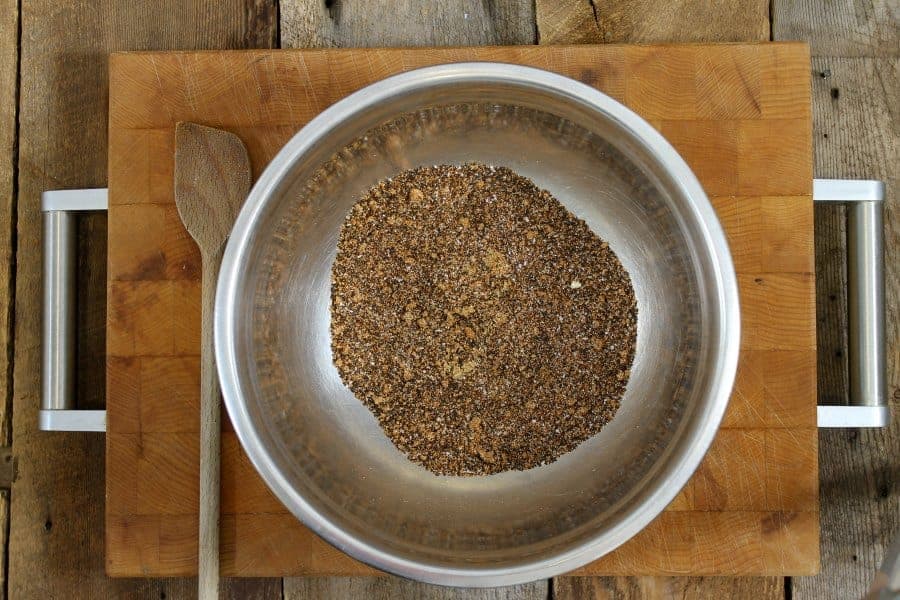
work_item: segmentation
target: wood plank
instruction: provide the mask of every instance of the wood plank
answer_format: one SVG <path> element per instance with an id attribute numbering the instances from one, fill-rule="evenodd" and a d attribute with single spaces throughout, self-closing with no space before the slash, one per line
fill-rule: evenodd
<path id="1" fill-rule="evenodd" d="M 772 11 L 772 26 L 773 40 L 809 40 L 813 56 L 868 57 L 890 58 L 900 56 L 900 11 L 896 2 L 891 0 L 833 0 L 825 3 L 820 0 L 774 0 Z"/>
<path id="2" fill-rule="evenodd" d="M 813 76 L 813 129 L 816 142 L 816 177 L 877 178 L 886 181 L 885 238 L 888 380 L 888 390 L 895 416 L 900 405 L 900 200 L 897 195 L 900 185 L 896 167 L 900 162 L 900 59 L 818 57 L 813 60 L 814 73 L 830 70 L 830 77 Z M 900 455 L 900 423 L 896 418 L 886 430 L 827 430 L 820 432 L 820 464 L 822 540 L 822 572 L 819 576 L 793 579 L 793 598 L 863 597 L 892 537 L 900 528 L 897 508 L 900 503 L 899 471 L 896 458 Z M 823 336 L 819 362 L 820 402 L 841 403 L 846 399 L 846 313 L 842 313 L 846 291 L 844 242 L 841 217 L 828 207 L 817 209 L 817 269 L 822 283 L 818 286 L 818 310 Z"/>
<path id="3" fill-rule="evenodd" d="M 8 490 L 2 490 L 0 493 L 0 525 L 2 525 L 2 529 L 0 529 L 0 543 L 3 549 L 3 562 L 0 566 L 0 583 L 3 587 L 0 590 L 0 599 L 6 600 L 7 596 L 7 590 L 6 586 L 7 580 L 7 563 L 5 559 L 8 546 L 9 537 L 9 533 L 7 525 L 9 522 L 10 494 Z"/>
<path id="4" fill-rule="evenodd" d="M 284 600 L 282 578 L 225 578 L 221 589 L 222 600 Z"/>
<path id="5" fill-rule="evenodd" d="M 627 43 L 713 42 L 769 40 L 769 0 L 714 2 L 702 0 L 536 0 L 536 15 L 539 41 L 543 44 L 594 43 L 622 42 Z"/>
<path id="6" fill-rule="evenodd" d="M 545 44 L 563 44 L 604 43 L 604 34 L 596 13 L 596 3 L 585 0 L 536 0 L 535 4 L 538 39 L 538 43 Z"/>
<path id="7" fill-rule="evenodd" d="M 380 0 L 362 3 L 338 0 L 328 3 L 299 0 L 281 0 L 281 42 L 285 48 L 359 46 L 429 46 L 503 44 L 529 44 L 535 42 L 536 30 L 532 3 L 512 0 L 485 2 L 466 0 L 460 2 L 430 3 L 413 0 L 394 1 Z M 499 590 L 473 590 L 466 592 L 416 584 L 397 578 L 359 577 L 355 578 L 285 578 L 285 598 L 341 598 L 546 598 L 548 582 L 537 583 L 525 588 L 503 588 Z"/>
<path id="8" fill-rule="evenodd" d="M 10 364 L 12 346 L 11 321 L 14 293 L 14 234 L 16 227 L 16 193 L 15 180 L 16 160 L 18 77 L 18 38 L 19 6 L 17 0 L 0 0 L 0 445 L 8 451 L 11 443 L 12 407 L 12 382 Z M 4 489 L 0 494 L 0 598 L 6 599 L 9 516 L 9 485 L 3 485 Z M 13 457 L 9 455 L 9 465 L 13 464 Z"/>
<path id="9" fill-rule="evenodd" d="M 286 578 L 284 586 L 284 600 L 348 600 L 355 599 L 378 600 L 543 600 L 549 597 L 549 582 L 546 580 L 523 585 L 484 589 L 449 588 L 425 584 L 395 577 L 312 577 L 308 578 Z"/>
<path id="10" fill-rule="evenodd" d="M 900 23 L 895 2 L 879 0 L 842 0 L 826 3 L 804 0 L 773 3 L 773 32 L 775 39 L 801 39 L 809 41 L 813 57 L 813 127 L 817 177 L 880 178 L 886 182 L 885 231 L 888 391 L 895 415 L 900 397 L 900 336 L 897 321 L 900 310 L 900 279 L 896 270 L 900 248 L 900 217 L 897 206 L 900 115 L 897 111 L 900 89 L 898 57 L 900 50 Z M 863 597 L 897 527 L 898 473 L 896 459 L 900 445 L 900 425 L 895 420 L 887 430 L 823 431 L 820 435 L 820 460 L 822 539 L 822 572 L 819 576 L 792 580 L 793 595 L 797 598 Z M 819 401 L 823 403 L 845 403 L 848 391 L 845 216 L 842 207 L 820 207 L 816 209 L 817 310 L 820 334 L 819 357 Z"/>
<path id="11" fill-rule="evenodd" d="M 10 329 L 13 293 L 15 213 L 16 199 L 15 173 L 17 157 L 15 153 L 17 136 L 18 62 L 18 34 L 19 10 L 17 0 L 0 0 L 0 283 L 0 355 L 0 426 L 0 446 L 8 446 L 10 442 L 11 412 L 11 382 L 9 364 L 12 337 Z M 0 549 L 0 561 L 4 557 Z M 7 527 L 4 520 L 0 526 Z"/>
<path id="12" fill-rule="evenodd" d="M 281 0 L 280 5 L 281 27 L 281 43 L 284 48 L 450 46 L 529 44 L 535 42 L 534 10 L 531 3 L 514 0 L 498 0 L 487 2 L 476 0 L 457 0 L 453 2 L 422 2 L 418 0 L 375 0 L 364 2 L 355 2 L 348 0 L 333 0 L 326 2 L 314 2 L 306 0 Z"/>
<path id="13" fill-rule="evenodd" d="M 717 577 L 608 577 L 576 578 L 556 578 L 553 582 L 553 599 L 559 600 L 704 600 L 712 598 L 763 599 L 784 598 L 784 579 L 773 577 L 760 578 L 744 577 L 735 578 Z"/>
<path id="14" fill-rule="evenodd" d="M 277 31 L 274 2 L 255 0 L 168 2 L 161 4 L 104 2 L 98 4 L 70 0 L 66 2 L 39 1 L 22 3 L 21 88 L 17 222 L 18 234 L 16 292 L 13 450 L 20 463 L 20 477 L 12 487 L 9 594 L 13 597 L 103 597 L 146 596 L 177 598 L 192 596 L 196 585 L 189 580 L 110 580 L 105 576 L 103 559 L 104 437 L 84 434 L 50 434 L 36 431 L 40 365 L 40 226 L 39 193 L 46 189 L 104 186 L 106 180 L 107 118 L 107 52 L 118 49 L 198 48 L 272 46 Z M 102 406 L 105 399 L 105 348 L 106 224 L 102 216 L 81 221 L 79 303 L 78 392 L 81 406 Z M 3 2 L 4 36 L 8 26 L 8 11 L 15 3 Z M 281 597 L 265 583 L 266 597 Z M 4 62 L 0 78 L 11 72 Z M 10 88 L 3 80 L 0 89 L 4 95 Z M 9 104 L 4 98 L 0 104 L 5 111 Z"/>

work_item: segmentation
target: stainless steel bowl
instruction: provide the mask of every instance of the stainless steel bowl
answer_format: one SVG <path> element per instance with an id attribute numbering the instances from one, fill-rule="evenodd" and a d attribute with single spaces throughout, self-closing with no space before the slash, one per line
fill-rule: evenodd
<path id="1" fill-rule="evenodd" d="M 347 553 L 379 568 L 422 581 L 451 585 L 488 586 L 518 583 L 567 572 L 609 552 L 643 529 L 673 499 L 695 470 L 715 435 L 733 386 L 740 336 L 736 278 L 724 233 L 699 183 L 675 150 L 648 124 L 624 106 L 588 86 L 549 72 L 509 64 L 465 63 L 426 68 L 382 80 L 337 103 L 309 123 L 275 157 L 253 189 L 235 225 L 221 269 L 215 308 L 215 346 L 224 399 L 238 436 L 259 473 L 282 502 L 311 529 Z M 610 244 L 632 277 L 638 301 L 638 347 L 630 381 L 618 415 L 603 431 L 554 463 L 527 471 L 461 478 L 435 476 L 397 451 L 369 412 L 342 383 L 331 359 L 329 332 L 330 273 L 340 226 L 356 198 L 379 180 L 414 166 L 469 161 L 508 166 L 548 190 Z"/>

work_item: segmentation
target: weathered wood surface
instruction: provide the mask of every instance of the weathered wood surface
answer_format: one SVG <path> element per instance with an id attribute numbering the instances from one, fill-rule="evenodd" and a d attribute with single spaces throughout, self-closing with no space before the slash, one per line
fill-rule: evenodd
<path id="1" fill-rule="evenodd" d="M 900 5 L 890 0 L 840 0 L 829 2 L 776 0 L 773 6 L 773 32 L 775 39 L 796 39 L 809 41 L 813 57 L 812 90 L 816 177 L 875 178 L 886 181 L 885 232 L 888 386 L 895 419 L 887 430 L 822 431 L 820 435 L 820 458 L 822 571 L 818 576 L 792 579 L 793 597 L 802 600 L 863 597 L 888 546 L 900 532 L 900 423 L 896 418 L 900 404 L 900 183 L 897 167 L 900 162 Z M 822 403 L 846 403 L 847 396 L 846 244 L 844 210 L 828 206 L 816 208 L 816 255 L 819 346 L 819 398 Z"/>
<path id="2" fill-rule="evenodd" d="M 567 577 L 553 579 L 553 598 L 557 600 L 676 600 L 739 599 L 754 600 L 779 599 L 784 598 L 785 579 L 778 577 L 654 577 Z"/>
<path id="3" fill-rule="evenodd" d="M 0 544 L 3 550 L 3 562 L 0 566 L 0 594 L 0 598 L 5 600 L 7 596 L 7 572 L 6 553 L 8 549 L 8 538 L 9 532 L 7 526 L 9 522 L 10 494 L 8 490 L 2 490 L 0 493 L 0 527 Z"/>
<path id="4" fill-rule="evenodd" d="M 885 208 L 885 250 L 888 360 L 888 393 L 892 400 L 895 419 L 887 430 L 821 431 L 820 436 L 820 469 L 823 567 L 820 576 L 793 580 L 793 591 L 796 599 L 861 597 L 870 584 L 886 548 L 900 532 L 900 421 L 896 418 L 900 404 L 900 210 L 897 166 L 900 162 L 900 59 L 818 57 L 813 60 L 816 72 L 830 71 L 830 77 L 813 79 L 814 137 L 816 141 L 816 176 L 823 177 L 883 179 L 887 185 L 887 202 Z M 834 207 L 817 208 L 817 245 L 817 267 L 821 284 L 817 289 L 820 327 L 832 337 L 832 345 L 820 348 L 821 402 L 845 401 L 846 355 L 844 313 L 831 308 L 842 303 L 846 293 L 843 224 Z"/>
<path id="5" fill-rule="evenodd" d="M 0 0 L 0 446 L 9 446 L 11 439 L 11 379 L 9 370 L 11 343 L 10 329 L 13 292 L 12 263 L 14 252 L 14 213 L 16 199 L 15 176 L 17 158 L 15 154 L 16 144 L 18 85 L 17 77 L 18 45 L 18 8 L 16 0 Z"/>
<path id="6" fill-rule="evenodd" d="M 104 437 L 88 434 L 49 434 L 36 431 L 40 389 L 40 191 L 48 189 L 105 186 L 107 167 L 107 52 L 118 49 L 213 48 L 271 45 L 276 32 L 275 3 L 252 0 L 138 3 L 36 0 L 22 3 L 18 164 L 15 343 L 13 449 L 19 463 L 19 478 L 12 486 L 8 595 L 14 598 L 191 597 L 196 586 L 192 581 L 110 580 L 104 573 Z M 105 396 L 105 354 L 106 222 L 102 217 L 85 219 L 82 225 L 79 295 L 79 397 L 82 405 L 102 406 Z M 8 76 L 5 63 L 0 77 Z"/>
<path id="7" fill-rule="evenodd" d="M 349 0 L 331 0 L 327 2 L 304 0 L 280 0 L 281 42 L 283 48 L 448 46 L 530 44 L 535 42 L 534 9 L 532 3 L 518 0 L 455 0 L 451 2 L 424 2 L 420 0 L 379 0 L 362 2 Z"/>
<path id="8" fill-rule="evenodd" d="M 895 0 L 774 0 L 772 4 L 772 20 L 773 40 L 805 40 L 810 42 L 812 56 L 888 58 L 900 56 L 900 4 Z"/>
<path id="9" fill-rule="evenodd" d="M 0 446 L 8 450 L 11 443 L 12 396 L 11 391 L 11 313 L 13 305 L 14 216 L 16 197 L 15 180 L 16 158 L 16 125 L 18 82 L 18 2 L 14 0 L 0 0 Z M 7 584 L 7 561 L 10 493 L 3 490 L 0 494 L 0 577 L 0 599 L 5 599 Z"/>
<path id="10" fill-rule="evenodd" d="M 544 600 L 548 598 L 549 582 L 545 580 L 528 584 L 489 589 L 470 589 L 450 588 L 420 583 L 394 577 L 307 577 L 305 578 L 285 578 L 284 583 L 284 600 L 483 600 Z"/>
<path id="11" fill-rule="evenodd" d="M 541 44 L 598 43 L 742 42 L 769 39 L 769 0 L 714 2 L 703 0 L 535 0 L 538 36 Z"/>
<path id="12" fill-rule="evenodd" d="M 14 185 L 17 95 L 18 25 L 18 4 L 12 0 L 3 0 L 0 4 L 0 445 L 8 448 L 11 441 L 11 420 L 10 333 L 12 300 L 14 296 L 12 289 L 13 257 L 13 234 L 15 203 L 15 190 Z M 6 599 L 8 537 L 10 498 L 7 489 L 0 492 L 0 567 L 0 598 Z"/>

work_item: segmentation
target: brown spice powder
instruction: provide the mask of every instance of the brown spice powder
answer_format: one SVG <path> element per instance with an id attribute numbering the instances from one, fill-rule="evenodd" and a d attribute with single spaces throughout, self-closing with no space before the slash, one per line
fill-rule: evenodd
<path id="1" fill-rule="evenodd" d="M 369 407 L 392 442 L 412 460 L 441 475 L 478 475 L 533 468 L 553 461 L 598 432 L 615 415 L 627 383 L 635 351 L 637 311 L 631 280 L 612 250 L 552 196 L 507 168 L 471 164 L 417 168 L 380 183 L 357 202 L 343 224 L 332 274 L 331 325 L 333 360 L 345 384 Z"/>

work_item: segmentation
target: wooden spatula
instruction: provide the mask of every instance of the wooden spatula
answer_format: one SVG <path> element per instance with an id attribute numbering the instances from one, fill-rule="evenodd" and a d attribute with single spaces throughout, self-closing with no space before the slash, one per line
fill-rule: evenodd
<path id="1" fill-rule="evenodd" d="M 219 593 L 220 432 L 220 391 L 213 345 L 213 313 L 216 284 L 225 245 L 239 211 L 250 191 L 252 175 L 246 147 L 235 134 L 192 123 L 178 123 L 176 129 L 175 164 L 175 200 L 179 215 L 187 230 L 199 246 L 202 258 L 202 308 L 200 432 L 199 545 L 199 600 L 218 598 Z"/>

